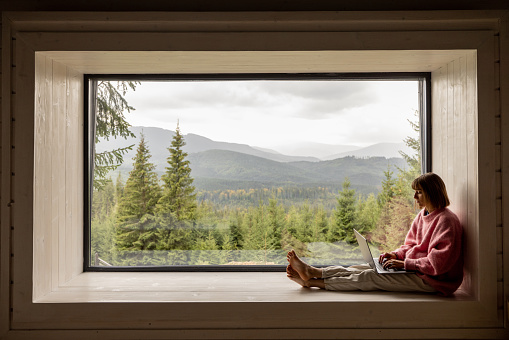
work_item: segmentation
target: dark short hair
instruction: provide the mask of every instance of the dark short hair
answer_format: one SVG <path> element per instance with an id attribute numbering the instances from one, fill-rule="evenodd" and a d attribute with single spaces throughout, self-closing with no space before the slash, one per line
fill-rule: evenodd
<path id="1" fill-rule="evenodd" d="M 444 208 L 450 205 L 450 202 L 447 193 L 446 189 L 445 184 L 441 178 L 437 174 L 430 172 L 422 175 L 416 178 L 412 183 L 412 189 L 417 190 L 422 190 L 426 197 L 429 202 L 437 209 Z"/>

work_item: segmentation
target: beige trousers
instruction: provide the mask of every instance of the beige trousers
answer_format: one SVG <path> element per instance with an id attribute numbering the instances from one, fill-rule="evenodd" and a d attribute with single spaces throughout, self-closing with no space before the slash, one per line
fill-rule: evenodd
<path id="1" fill-rule="evenodd" d="M 347 267 L 337 266 L 327 267 L 322 269 L 322 278 L 324 279 L 325 289 L 336 291 L 347 291 L 358 290 L 367 291 L 380 290 L 400 292 L 436 292 L 436 290 L 429 285 L 414 273 L 400 274 L 378 274 L 366 264 Z"/>

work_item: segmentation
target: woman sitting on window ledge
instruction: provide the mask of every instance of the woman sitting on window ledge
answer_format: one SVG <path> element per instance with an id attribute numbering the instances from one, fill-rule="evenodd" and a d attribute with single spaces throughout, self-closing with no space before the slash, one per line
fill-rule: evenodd
<path id="1" fill-rule="evenodd" d="M 305 287 L 317 287 L 322 289 L 340 291 L 360 290 L 365 291 L 380 290 L 391 291 L 438 292 L 444 295 L 452 295 L 461 284 L 463 277 L 462 234 L 462 228 L 457 216 L 446 207 L 450 204 L 445 185 L 439 176 L 433 173 L 427 173 L 415 179 L 412 183 L 412 187 L 415 191 L 414 197 L 421 210 L 414 220 L 402 246 L 393 252 L 380 254 L 379 261 L 385 269 L 404 269 L 411 272 L 407 274 L 391 275 L 379 275 L 367 265 L 346 267 L 337 266 L 318 268 L 309 265 L 302 261 L 293 250 L 288 253 L 287 258 L 290 263 L 287 267 L 287 276 L 292 280 Z"/>

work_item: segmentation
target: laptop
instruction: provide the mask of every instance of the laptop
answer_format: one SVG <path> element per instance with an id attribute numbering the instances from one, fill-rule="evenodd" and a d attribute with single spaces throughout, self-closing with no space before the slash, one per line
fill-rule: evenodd
<path id="1" fill-rule="evenodd" d="M 369 247 L 366 239 L 359 233 L 354 228 L 354 233 L 355 235 L 364 259 L 376 273 L 381 274 L 403 274 L 410 273 L 402 269 L 384 269 L 382 264 L 379 263 L 379 259 L 373 257 L 371 251 Z"/>

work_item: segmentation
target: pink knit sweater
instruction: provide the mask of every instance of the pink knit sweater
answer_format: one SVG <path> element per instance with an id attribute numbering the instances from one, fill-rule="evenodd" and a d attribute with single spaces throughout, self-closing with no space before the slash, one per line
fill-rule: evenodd
<path id="1" fill-rule="evenodd" d="M 424 209 L 416 216 L 406 237 L 405 242 L 400 248 L 394 251 L 398 259 L 403 260 L 405 269 L 411 271 L 415 271 L 417 275 L 442 294 L 449 295 L 453 293 L 461 285 L 463 278 L 462 233 L 462 228 L 458 218 L 454 213 L 447 208 L 438 209 L 425 216 Z"/>

